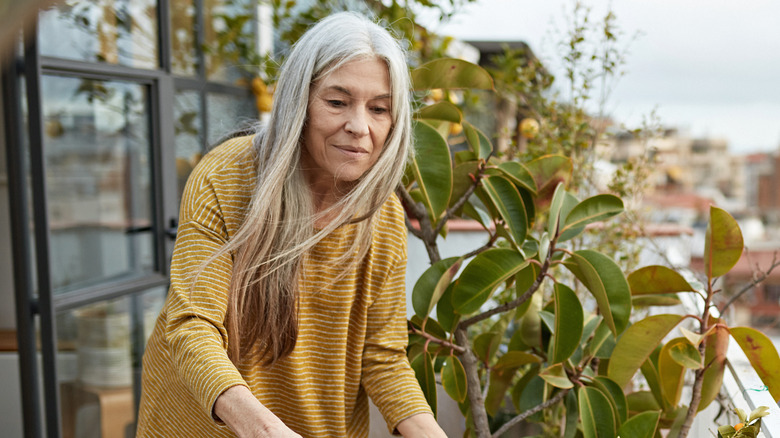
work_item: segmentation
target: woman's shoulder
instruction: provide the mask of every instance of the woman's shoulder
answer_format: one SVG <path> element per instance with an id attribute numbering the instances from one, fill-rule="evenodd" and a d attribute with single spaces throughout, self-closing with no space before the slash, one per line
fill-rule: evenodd
<path id="1" fill-rule="evenodd" d="M 238 167 L 243 167 L 250 165 L 254 162 L 254 135 L 247 135 L 243 136 L 231 138 L 214 147 L 205 155 L 201 161 L 204 167 L 219 169 Z"/>
<path id="2" fill-rule="evenodd" d="M 208 204 L 217 203 L 243 204 L 248 202 L 250 192 L 256 178 L 256 173 L 253 156 L 253 136 L 231 138 L 211 150 L 199 161 L 189 176 L 182 198 L 182 205 L 186 205 L 195 210 L 200 209 L 204 203 Z"/>

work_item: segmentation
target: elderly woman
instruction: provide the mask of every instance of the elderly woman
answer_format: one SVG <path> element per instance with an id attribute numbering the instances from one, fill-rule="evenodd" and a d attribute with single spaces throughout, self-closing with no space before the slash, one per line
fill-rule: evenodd
<path id="1" fill-rule="evenodd" d="M 252 136 L 231 139 L 208 153 L 191 174 L 182 201 L 179 231 L 173 257 L 170 294 L 149 341 L 143 361 L 143 386 L 137 436 L 194 437 L 360 437 L 368 435 L 368 396 L 377 405 L 391 430 L 409 437 L 445 437 L 435 421 L 406 358 L 405 282 L 406 240 L 402 207 L 393 192 L 403 173 L 411 141 L 408 67 L 399 44 L 386 30 L 357 15 L 340 12 L 316 24 L 296 43 L 280 73 L 270 120 Z"/>

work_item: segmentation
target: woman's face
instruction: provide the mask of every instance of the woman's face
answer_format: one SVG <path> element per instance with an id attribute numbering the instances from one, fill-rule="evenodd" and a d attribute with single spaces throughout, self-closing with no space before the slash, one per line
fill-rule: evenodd
<path id="1" fill-rule="evenodd" d="M 313 86 L 309 97 L 307 122 L 303 132 L 304 148 L 302 152 L 302 168 L 313 190 L 320 192 L 335 190 L 341 183 L 356 181 L 377 161 L 392 126 L 390 78 L 386 64 L 377 57 L 347 63 L 316 82 Z"/>

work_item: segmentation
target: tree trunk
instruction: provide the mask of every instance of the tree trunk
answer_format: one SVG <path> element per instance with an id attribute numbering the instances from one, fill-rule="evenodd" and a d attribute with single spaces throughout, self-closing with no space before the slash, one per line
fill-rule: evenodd
<path id="1" fill-rule="evenodd" d="M 482 395 L 481 384 L 479 376 L 479 363 L 471 348 L 466 331 L 466 329 L 458 327 L 455 332 L 456 343 L 464 348 L 464 352 L 460 354 L 460 358 L 463 365 L 467 378 L 467 392 L 470 404 L 472 421 L 478 438 L 489 438 L 491 437 L 487 414 L 485 408 L 484 400 Z"/>

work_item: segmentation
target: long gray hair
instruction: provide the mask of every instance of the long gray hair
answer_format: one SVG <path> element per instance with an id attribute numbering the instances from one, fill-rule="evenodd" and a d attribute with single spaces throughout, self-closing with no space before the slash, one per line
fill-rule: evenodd
<path id="1" fill-rule="evenodd" d="M 255 135 L 254 145 L 257 167 L 257 181 L 243 225 L 223 250 L 234 252 L 234 261 L 226 321 L 229 338 L 229 355 L 234 362 L 253 355 L 268 365 L 290 353 L 294 349 L 298 331 L 298 284 L 303 258 L 314 245 L 341 225 L 353 222 L 357 224 L 356 238 L 342 260 L 335 261 L 339 266 L 351 266 L 365 255 L 371 239 L 372 215 L 392 194 L 402 177 L 411 146 L 410 80 L 404 51 L 397 40 L 384 28 L 354 13 L 344 12 L 326 17 L 308 30 L 293 47 L 280 72 L 274 95 L 274 104 L 267 124 Z M 314 211 L 312 194 L 301 170 L 302 136 L 306 122 L 310 91 L 315 83 L 346 63 L 364 59 L 380 59 L 386 63 L 390 79 L 392 127 L 376 163 L 331 207 L 320 213 Z M 331 220 L 319 230 L 314 224 L 323 217 Z"/>

